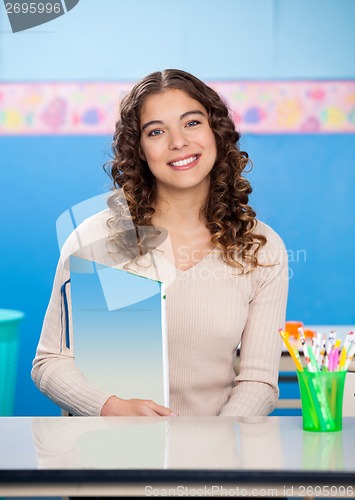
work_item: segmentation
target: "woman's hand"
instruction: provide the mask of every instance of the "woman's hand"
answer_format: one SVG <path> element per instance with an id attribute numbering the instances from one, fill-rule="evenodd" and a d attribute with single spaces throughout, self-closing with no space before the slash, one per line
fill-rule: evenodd
<path id="1" fill-rule="evenodd" d="M 151 400 L 133 399 L 125 400 L 112 395 L 104 404 L 101 411 L 101 416 L 177 416 L 171 409 L 160 405 Z"/>

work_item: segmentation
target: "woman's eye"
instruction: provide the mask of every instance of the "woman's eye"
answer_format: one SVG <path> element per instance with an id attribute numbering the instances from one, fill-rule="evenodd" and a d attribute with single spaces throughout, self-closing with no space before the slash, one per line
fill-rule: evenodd
<path id="1" fill-rule="evenodd" d="M 196 120 L 191 120 L 193 121 L 189 121 L 187 124 L 188 127 L 192 127 L 197 125 L 201 123 L 200 121 Z"/>
<path id="2" fill-rule="evenodd" d="M 148 136 L 153 137 L 159 135 L 163 133 L 162 130 L 156 129 L 151 131 L 148 134 Z"/>

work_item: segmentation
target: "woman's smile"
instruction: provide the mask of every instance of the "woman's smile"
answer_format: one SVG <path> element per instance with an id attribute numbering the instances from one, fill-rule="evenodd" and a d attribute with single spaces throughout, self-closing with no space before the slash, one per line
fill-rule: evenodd
<path id="1" fill-rule="evenodd" d="M 200 155 L 193 155 L 191 156 L 185 157 L 181 159 L 178 159 L 168 163 L 169 166 L 175 170 L 187 170 L 196 166 L 200 157 Z"/>

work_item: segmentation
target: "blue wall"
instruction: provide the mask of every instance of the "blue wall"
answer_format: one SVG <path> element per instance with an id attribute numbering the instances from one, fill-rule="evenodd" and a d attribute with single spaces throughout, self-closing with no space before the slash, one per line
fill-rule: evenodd
<path id="1" fill-rule="evenodd" d="M 355 78 L 353 19 L 355 15 L 355 2 L 351 0 L 251 0 L 247 2 L 238 0 L 183 0 L 177 3 L 138 1 L 128 3 L 118 0 L 82 0 L 73 10 L 52 22 L 22 33 L 12 34 L 4 12 L 4 6 L 0 4 L 0 81 L 82 81 L 135 80 L 151 71 L 167 67 L 181 67 L 206 80 L 223 79 L 335 79 Z M 354 291 L 355 271 L 353 252 L 355 233 L 355 145 L 353 135 L 292 135 L 276 136 L 246 135 L 242 142 L 256 165 L 250 175 L 254 190 L 252 201 L 260 218 L 274 227 L 283 237 L 289 251 L 291 271 L 288 319 L 302 319 L 307 323 L 355 323 Z M 19 308 L 27 314 L 22 326 L 16 408 L 16 415 L 47 415 L 60 413 L 33 385 L 29 374 L 50 292 L 58 254 L 55 227 L 56 218 L 70 206 L 108 190 L 109 180 L 102 170 L 102 164 L 108 160 L 110 137 L 39 136 L 35 137 L 0 137 L 1 262 L 0 308 Z"/>
<path id="2" fill-rule="evenodd" d="M 88 80 L 135 80 L 154 70 L 166 67 L 178 67 L 192 72 L 203 79 L 271 79 L 353 78 L 355 73 L 355 33 L 353 27 L 355 15 L 355 2 L 351 0 L 197 0 L 179 0 L 179 2 L 138 0 L 128 2 L 121 0 L 81 0 L 73 10 L 49 23 L 15 35 L 10 32 L 10 25 L 4 14 L 4 6 L 0 5 L 0 47 L 1 79 L 22 81 L 35 80 L 57 81 Z"/>
<path id="3" fill-rule="evenodd" d="M 268 223 L 283 236 L 288 252 L 290 271 L 290 283 L 287 316 L 288 320 L 299 319 L 308 324 L 355 324 L 355 297 L 354 290 L 355 276 L 354 253 L 350 247 L 354 244 L 355 226 L 355 141 L 353 135 L 311 135 L 257 136 L 249 136 L 245 138 L 246 148 L 251 154 L 255 167 L 250 176 L 254 192 L 252 196 L 252 204 L 260 218 Z"/>
<path id="4" fill-rule="evenodd" d="M 105 137 L 89 137 L 48 136 L 44 137 L 16 137 L 0 138 L 1 164 L 0 198 L 1 202 L 1 244 L 0 248 L 1 276 L 0 303 L 2 308 L 13 308 L 23 310 L 27 315 L 22 325 L 19 361 L 19 374 L 15 413 L 21 415 L 45 415 L 59 412 L 35 387 L 30 377 L 31 363 L 34 355 L 51 290 L 56 264 L 59 254 L 55 226 L 56 218 L 71 206 L 83 200 L 109 190 L 109 179 L 100 166 L 108 159 L 106 153 L 110 139 Z"/>

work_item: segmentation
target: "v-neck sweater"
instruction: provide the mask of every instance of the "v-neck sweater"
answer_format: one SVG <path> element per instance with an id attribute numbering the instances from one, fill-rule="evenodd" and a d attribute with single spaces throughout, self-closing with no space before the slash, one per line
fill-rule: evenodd
<path id="1" fill-rule="evenodd" d="M 247 416 L 268 415 L 274 408 L 278 395 L 278 376 L 282 342 L 278 330 L 284 327 L 288 285 L 287 253 L 281 238 L 267 225 L 258 220 L 254 232 L 266 236 L 267 242 L 258 253 L 258 259 L 261 264 L 246 274 L 224 262 L 218 252 L 213 251 L 191 268 L 185 271 L 177 270 L 166 258 L 161 250 L 151 252 L 144 266 L 133 267 L 133 272 L 163 281 L 167 284 L 166 314 L 167 322 L 170 407 L 177 414 L 183 416 L 215 415 L 234 416 Z M 70 255 L 75 254 L 94 261 L 112 265 L 112 257 L 107 254 L 105 242 L 108 235 L 107 220 L 110 214 L 108 209 L 85 220 L 69 237 L 62 249 L 36 355 L 33 362 L 32 377 L 38 388 L 60 407 L 75 415 L 98 416 L 104 404 L 112 394 L 104 392 L 88 382 L 75 364 L 75 333 L 72 328 L 70 287 L 68 282 L 68 301 L 70 346 L 66 348 L 61 317 L 61 288 L 70 278 L 68 259 Z M 241 343 L 239 367 L 235 372 L 236 350 Z M 115 267 L 121 267 L 115 260 Z"/>

